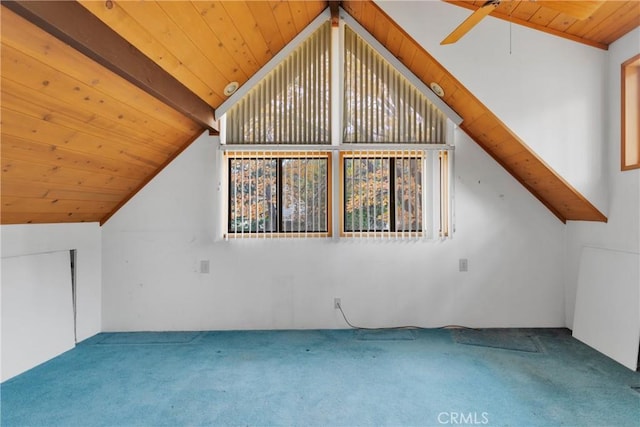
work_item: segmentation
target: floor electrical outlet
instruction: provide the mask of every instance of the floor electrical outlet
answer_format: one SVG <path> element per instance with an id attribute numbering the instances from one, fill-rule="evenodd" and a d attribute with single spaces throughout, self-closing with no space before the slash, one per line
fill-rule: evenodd
<path id="1" fill-rule="evenodd" d="M 334 309 L 340 309 L 341 307 L 341 299 L 339 298 L 334 298 Z"/>

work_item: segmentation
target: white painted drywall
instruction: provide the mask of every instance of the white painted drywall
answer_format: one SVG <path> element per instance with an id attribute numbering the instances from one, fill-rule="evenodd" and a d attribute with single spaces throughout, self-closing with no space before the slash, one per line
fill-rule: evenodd
<path id="1" fill-rule="evenodd" d="M 507 22 L 490 16 L 483 20 L 458 42 L 451 45 L 441 46 L 439 42 L 470 14 L 470 10 L 438 1 L 376 1 L 378 5 L 495 114 L 538 155 L 606 215 L 608 211 L 604 151 L 606 104 L 605 81 L 607 51 L 591 47 Z"/>
<path id="2" fill-rule="evenodd" d="M 568 327 L 573 328 L 576 311 L 576 297 L 579 280 L 579 273 L 584 247 L 595 247 L 613 251 L 620 251 L 628 253 L 640 253 L 640 170 L 620 171 L 620 64 L 640 52 L 640 29 L 636 29 L 611 45 L 608 52 L 607 93 L 607 112 L 603 118 L 608 124 L 605 142 L 606 146 L 605 158 L 607 162 L 607 174 L 606 179 L 609 208 L 608 223 L 569 222 L 567 226 L 567 249 L 566 314 Z M 633 298 L 636 293 L 632 292 L 620 296 L 619 292 L 628 292 L 622 288 L 608 286 L 604 293 L 611 292 L 611 300 Z M 620 346 L 629 345 L 623 332 L 614 336 L 614 344 Z M 640 320 L 640 314 L 629 315 L 628 321 L 632 325 Z M 610 280 L 621 280 L 627 272 L 621 271 Z M 604 292 L 593 291 L 592 297 L 596 298 Z M 640 288 L 640 282 L 635 284 Z"/>
<path id="3" fill-rule="evenodd" d="M 217 139 L 203 135 L 103 226 L 103 326 L 105 331 L 223 329 L 342 328 L 347 326 L 333 306 L 333 297 L 339 297 L 351 322 L 365 326 L 420 325 L 432 327 L 456 323 L 473 326 L 564 326 L 563 281 L 564 225 L 461 132 L 456 132 L 456 196 L 457 230 L 453 240 L 420 242 L 358 242 L 350 240 L 217 241 L 219 212 L 218 190 Z M 199 274 L 200 259 L 211 261 L 211 274 Z M 458 272 L 458 258 L 469 259 L 469 272 Z"/>
<path id="4" fill-rule="evenodd" d="M 101 267 L 101 229 L 98 223 L 78 223 L 74 224 L 42 224 L 4 225 L 0 226 L 1 258 L 43 253 L 47 252 L 77 250 L 76 271 L 77 289 L 76 293 L 77 303 L 77 339 L 81 341 L 96 334 L 101 331 L 101 282 L 102 278 Z M 4 291 L 2 282 L 0 290 Z"/>
<path id="5" fill-rule="evenodd" d="M 583 247 L 592 246 L 617 251 L 640 252 L 640 170 L 620 172 L 620 63 L 640 52 L 640 29 L 635 30 L 611 45 L 607 52 L 488 17 L 455 45 L 439 46 L 440 40 L 470 14 L 468 10 L 439 2 L 424 2 L 382 1 L 377 3 L 519 136 L 554 169 L 585 196 L 608 217 L 608 223 L 569 222 L 567 226 L 566 278 L 565 307 L 567 327 L 573 328 L 580 259 Z M 627 320 L 633 324 L 639 317 L 632 314 Z M 625 340 L 622 331 L 615 340 Z M 611 295 L 614 300 L 621 295 Z M 617 343 L 628 347 L 629 343 Z"/>
<path id="6" fill-rule="evenodd" d="M 566 228 L 459 130 L 456 134 L 456 198 L 457 230 L 453 241 L 417 243 L 373 243 L 338 241 L 280 241 L 220 242 L 215 239 L 220 218 L 215 140 L 203 136 L 129 203 L 103 227 L 103 322 L 105 330 L 243 328 L 344 327 L 341 316 L 333 310 L 333 297 L 340 297 L 351 321 L 368 326 L 416 323 L 428 326 L 456 323 L 478 326 L 563 326 L 568 324 L 565 308 L 572 306 L 575 293 L 565 292 Z M 607 79 L 608 52 L 489 18 L 455 46 L 440 47 L 439 41 L 468 14 L 467 10 L 438 2 L 395 2 L 379 2 L 380 6 L 556 170 L 606 214 L 609 210 L 607 150 L 609 146 Z M 211 274 L 197 273 L 200 259 L 211 259 Z M 469 273 L 458 273 L 458 258 L 469 258 Z"/>
<path id="7" fill-rule="evenodd" d="M 2 258 L 2 293 L 1 297 L 2 321 L 1 381 L 5 381 L 70 349 L 75 346 L 70 259 L 70 251 L 63 251 Z"/>
<path id="8" fill-rule="evenodd" d="M 635 371 L 637 367 L 640 335 L 640 254 L 592 247 L 584 247 L 581 253 L 576 298 L 573 336 L 629 368 Z"/>
<path id="9" fill-rule="evenodd" d="M 608 62 L 607 85 L 608 90 L 607 111 L 603 118 L 608 124 L 605 141 L 606 147 L 605 158 L 607 162 L 607 175 L 604 180 L 607 185 L 607 191 L 609 210 L 607 223 L 571 222 L 567 223 L 567 275 L 566 308 L 567 324 L 571 329 L 573 322 L 578 271 L 583 246 L 589 246 L 636 253 L 640 252 L 640 169 L 621 172 L 620 167 L 621 150 L 620 116 L 620 64 L 640 52 L 640 29 L 636 29 L 611 45 L 608 52 Z"/>

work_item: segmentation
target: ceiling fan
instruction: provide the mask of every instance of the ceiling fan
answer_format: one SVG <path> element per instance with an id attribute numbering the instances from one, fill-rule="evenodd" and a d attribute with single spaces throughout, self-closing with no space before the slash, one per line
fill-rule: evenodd
<path id="1" fill-rule="evenodd" d="M 539 1 L 542 7 L 550 8 L 580 20 L 586 19 L 590 16 L 605 2 L 601 0 L 599 1 Z M 487 0 L 484 4 L 477 9 L 464 21 L 445 38 L 440 44 L 442 45 L 454 43 L 460 39 L 484 18 L 496 9 L 500 4 L 502 0 Z"/>

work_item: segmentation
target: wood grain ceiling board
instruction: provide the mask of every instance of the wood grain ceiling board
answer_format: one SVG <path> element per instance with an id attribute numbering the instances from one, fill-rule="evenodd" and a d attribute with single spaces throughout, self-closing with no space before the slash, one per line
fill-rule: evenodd
<path id="1" fill-rule="evenodd" d="M 150 1 L 144 2 L 122 1 L 91 1 L 81 0 L 80 3 L 92 13 L 211 106 L 217 108 L 227 98 L 223 91 L 227 84 L 234 81 L 242 85 L 327 7 L 327 1 Z"/>
<path id="2" fill-rule="evenodd" d="M 461 128 L 562 221 L 572 220 L 607 221 L 606 217 L 564 179 L 556 173 L 467 89 L 374 3 L 370 1 L 347 0 L 342 3 L 344 9 L 366 29 L 419 78 L 427 85 L 434 81 L 444 89 L 445 95 L 442 99 L 463 118 Z M 398 31 L 404 36 L 401 43 L 388 43 L 397 36 Z"/>
<path id="3" fill-rule="evenodd" d="M 491 16 L 585 44 L 607 50 L 608 45 L 640 25 L 640 4 L 639 0 L 621 1 L 610 0 L 604 1 L 578 2 L 563 2 L 564 9 L 574 3 L 596 4 L 596 9 L 587 19 L 580 19 L 554 9 L 554 4 L 559 2 L 543 0 L 534 1 L 530 0 L 515 0 L 511 1 L 502 1 L 498 7 L 492 12 Z M 475 10 L 483 5 L 486 1 L 444 0 L 445 2 L 469 9 Z"/>
<path id="4" fill-rule="evenodd" d="M 214 109 L 127 41 L 103 23 L 95 16 L 75 1 L 53 0 L 34 0 L 26 1 L 4 0 L 2 5 L 70 46 L 92 60 L 130 82 L 196 122 L 214 134 L 219 133 L 219 126 L 214 116 Z"/>
<path id="5" fill-rule="evenodd" d="M 4 7 L 1 9 L 1 44 L 2 64 L 0 72 L 2 125 L 1 134 L 1 224 L 103 221 L 200 133 L 203 129 L 197 124 Z"/>
<path id="6" fill-rule="evenodd" d="M 201 126 L 12 13 L 2 6 L 2 223 L 104 221 L 111 215 L 201 133 Z M 328 6 L 327 1 L 172 1 L 142 2 L 81 0 L 81 5 L 214 109 L 225 100 L 223 89 L 231 81 L 245 82 Z M 604 216 L 557 175 L 465 88 L 372 2 L 346 1 L 341 4 L 351 14 L 425 83 L 438 82 L 446 91 L 445 101 L 464 118 L 463 129 L 561 219 L 606 220 Z M 587 20 L 580 21 L 541 5 L 542 1 L 505 1 L 494 14 L 537 29 L 603 48 L 638 25 L 638 1 L 607 2 Z M 482 2 L 453 2 L 472 9 Z"/>

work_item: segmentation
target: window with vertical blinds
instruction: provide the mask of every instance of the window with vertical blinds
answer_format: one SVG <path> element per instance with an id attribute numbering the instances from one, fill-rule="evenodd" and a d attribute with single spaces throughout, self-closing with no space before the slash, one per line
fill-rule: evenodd
<path id="1" fill-rule="evenodd" d="M 407 237 L 416 237 L 421 235 L 423 229 L 422 212 L 422 190 L 423 182 L 422 151 L 399 151 L 397 152 L 353 152 L 343 153 L 343 193 L 344 197 L 343 228 L 344 233 L 368 236 L 383 232 L 394 232 Z"/>
<path id="2" fill-rule="evenodd" d="M 411 150 L 383 151 L 361 151 L 341 152 L 341 234 L 346 237 L 409 239 L 428 237 L 427 228 L 432 226 L 434 231 L 430 234 L 448 238 L 450 231 L 449 180 L 449 152 L 445 150 L 439 151 Z M 425 191 L 430 185 L 437 193 L 436 199 L 431 202 Z M 434 207 L 439 202 L 439 212 L 433 211 Z M 431 167 L 429 159 L 433 159 Z"/>
<path id="3" fill-rule="evenodd" d="M 328 22 L 320 27 L 227 112 L 226 127 L 226 142 L 230 144 L 330 144 L 330 46 L 331 28 Z"/>
<path id="4" fill-rule="evenodd" d="M 345 26 L 344 75 L 344 98 L 343 139 L 345 143 L 445 143 L 446 119 L 445 115 L 399 72 L 349 27 Z"/>
<path id="5" fill-rule="evenodd" d="M 344 43 L 332 43 L 331 37 L 341 34 L 326 22 L 316 30 L 226 112 L 225 144 L 242 146 L 225 147 L 228 184 L 226 237 L 231 238 L 256 238 L 329 237 L 337 233 L 340 237 L 382 239 L 416 239 L 451 236 L 452 223 L 450 168 L 453 158 L 447 143 L 447 116 L 417 87 L 360 36 L 362 28 L 344 26 Z M 332 69 L 345 81 L 340 88 L 331 88 L 331 48 L 339 46 L 344 50 L 334 58 L 344 58 L 344 63 Z M 342 131 L 342 141 L 331 141 L 331 121 Z M 331 95 L 334 102 L 343 106 L 340 117 L 331 117 Z M 332 174 L 332 160 L 337 166 L 336 174 Z"/>
<path id="6" fill-rule="evenodd" d="M 450 226 L 451 228 L 450 183 L 450 166 L 449 151 L 440 151 L 438 156 L 439 174 L 439 198 L 440 206 L 439 225 L 440 223 L 439 236 L 442 238 L 449 237 L 451 232 Z"/>
<path id="7" fill-rule="evenodd" d="M 330 235 L 330 153 L 324 152 L 271 152 L 227 152 L 229 180 L 228 231 L 230 237 L 321 237 Z"/>

